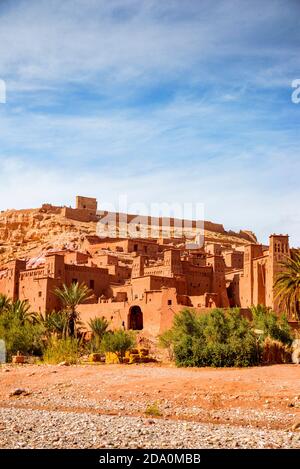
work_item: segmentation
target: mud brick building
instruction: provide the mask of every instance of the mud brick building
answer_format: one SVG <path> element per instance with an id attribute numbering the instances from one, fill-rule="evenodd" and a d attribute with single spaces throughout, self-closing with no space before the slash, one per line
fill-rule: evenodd
<path id="1" fill-rule="evenodd" d="M 109 236 L 85 235 L 79 250 L 65 248 L 60 250 L 49 249 L 38 256 L 13 260 L 0 267 L 0 292 L 13 299 L 28 300 L 32 310 L 40 313 L 60 309 L 60 304 L 53 290 L 64 284 L 69 285 L 73 282 L 85 283 L 94 294 L 88 303 L 80 306 L 81 319 L 87 324 L 88 320 L 96 316 L 107 318 L 113 327 L 123 327 L 127 329 L 143 329 L 155 335 L 171 326 L 174 315 L 186 306 L 201 312 L 217 307 L 237 306 L 245 310 L 255 304 L 264 304 L 280 314 L 280 308 L 274 297 L 273 285 L 283 257 L 290 254 L 288 235 L 270 235 L 269 247 L 257 244 L 250 233 L 248 242 L 241 246 L 230 246 L 204 239 L 203 245 L 190 248 L 184 236 L 178 237 L 173 229 L 172 237 L 163 236 L 163 230 L 158 230 L 157 237 L 145 236 L 152 232 L 148 217 L 143 217 L 143 226 L 130 237 Z M 108 212 L 97 211 L 97 199 L 77 197 L 76 208 L 61 207 L 60 211 L 64 217 L 84 222 L 101 220 Z M 192 221 L 189 225 L 189 237 L 197 236 L 198 224 Z M 60 209 L 45 204 L 41 209 L 54 211 Z M 133 219 L 131 214 L 128 223 L 132 224 Z M 115 218 L 124 221 L 124 216 Z M 218 230 L 222 231 L 222 225 L 218 225 Z M 173 220 L 173 227 L 179 223 Z M 163 225 L 159 219 L 157 226 Z"/>

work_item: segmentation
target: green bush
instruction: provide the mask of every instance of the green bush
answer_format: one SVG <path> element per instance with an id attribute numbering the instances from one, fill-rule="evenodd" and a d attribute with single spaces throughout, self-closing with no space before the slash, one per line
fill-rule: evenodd
<path id="1" fill-rule="evenodd" d="M 26 355 L 42 355 L 44 330 L 42 325 L 33 323 L 28 320 L 24 321 L 16 315 L 9 313 L 0 314 L 0 339 L 5 341 L 7 357 L 10 360 L 12 356 L 19 352 Z"/>
<path id="2" fill-rule="evenodd" d="M 253 319 L 253 324 L 256 329 L 262 330 L 263 334 L 261 336 L 262 341 L 268 337 L 276 341 L 281 342 L 286 345 L 291 345 L 293 340 L 292 333 L 291 329 L 288 323 L 286 316 L 284 315 L 279 318 L 271 310 L 264 306 L 260 305 L 251 308 Z"/>
<path id="3" fill-rule="evenodd" d="M 70 364 L 75 364 L 78 362 L 80 355 L 80 340 L 75 338 L 70 337 L 66 338 L 58 339 L 52 336 L 49 341 L 44 351 L 43 358 L 44 362 L 51 364 L 56 364 L 64 361 Z"/>
<path id="4" fill-rule="evenodd" d="M 122 328 L 113 332 L 109 332 L 105 333 L 102 340 L 103 350 L 106 352 L 113 352 L 117 354 L 121 363 L 123 360 L 126 352 L 135 346 L 135 337 L 133 333 L 129 331 L 124 331 Z"/>
<path id="5" fill-rule="evenodd" d="M 189 310 L 184 310 L 175 316 L 174 323 L 168 338 L 172 337 L 175 361 L 178 366 L 212 366 L 217 367 L 230 366 L 251 366 L 259 363 L 260 357 L 260 350 L 254 333 L 249 322 L 245 318 L 241 317 L 237 310 L 230 310 L 225 314 L 221 309 L 216 309 L 211 312 L 203 315 L 198 315 L 194 312 Z"/>
<path id="6" fill-rule="evenodd" d="M 170 361 L 174 359 L 173 342 L 173 333 L 172 329 L 168 329 L 170 330 L 167 330 L 159 336 L 159 346 L 165 349 L 167 349 Z"/>

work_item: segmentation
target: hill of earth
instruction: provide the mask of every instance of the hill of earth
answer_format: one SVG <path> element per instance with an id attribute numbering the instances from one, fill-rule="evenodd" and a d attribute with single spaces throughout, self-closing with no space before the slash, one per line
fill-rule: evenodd
<path id="1" fill-rule="evenodd" d="M 87 235 L 96 235 L 97 221 L 93 219 L 86 221 L 77 220 L 63 207 L 55 207 L 48 204 L 36 209 L 8 210 L 0 212 L 0 265 L 12 259 L 19 258 L 27 258 L 39 255 L 40 253 L 48 250 L 71 249 L 80 250 L 83 242 Z M 231 231 L 226 231 L 222 225 L 209 222 L 205 222 L 205 240 L 211 242 L 217 242 L 224 245 L 237 247 L 244 245 L 250 242 L 257 242 L 255 235 L 251 232 L 242 230 L 238 233 Z M 76 209 L 67 209 L 73 211 L 76 215 Z"/>

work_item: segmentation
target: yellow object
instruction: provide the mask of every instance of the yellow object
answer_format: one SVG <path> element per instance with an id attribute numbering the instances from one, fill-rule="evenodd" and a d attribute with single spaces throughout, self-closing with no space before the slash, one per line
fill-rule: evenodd
<path id="1" fill-rule="evenodd" d="M 116 364 L 120 363 L 120 360 L 117 354 L 113 352 L 106 352 L 105 355 L 105 363 L 110 364 Z"/>
<path id="2" fill-rule="evenodd" d="M 123 363 L 147 363 L 151 361 L 151 359 L 149 355 L 149 350 L 141 347 L 137 349 L 132 349 L 125 352 L 125 357 L 123 361 Z M 105 355 L 105 362 L 108 364 L 120 363 L 120 362 L 119 358 L 116 353 L 111 352 L 107 352 Z"/>

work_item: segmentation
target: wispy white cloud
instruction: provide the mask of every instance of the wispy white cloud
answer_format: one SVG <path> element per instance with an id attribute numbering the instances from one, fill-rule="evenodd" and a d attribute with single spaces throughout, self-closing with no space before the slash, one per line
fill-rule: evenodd
<path id="1" fill-rule="evenodd" d="M 281 82 L 285 65 L 296 70 L 300 62 L 297 44 L 291 41 L 296 34 L 290 26 L 293 15 L 297 13 L 297 4 L 293 9 L 283 1 L 261 3 L 257 0 L 248 3 L 233 1 L 208 2 L 178 1 L 163 2 L 155 1 L 121 1 L 57 1 L 33 0 L 14 2 L 14 7 L 3 11 L 0 34 L 0 72 L 18 79 L 21 87 L 27 82 L 38 87 L 45 81 L 60 83 L 69 80 L 79 82 L 91 80 L 94 84 L 97 79 L 99 88 L 109 86 L 113 83 L 144 82 L 151 82 L 164 77 L 180 78 L 188 72 L 194 78 L 223 82 L 230 70 L 223 67 L 219 60 L 232 60 L 231 71 L 233 66 L 240 77 L 250 82 L 263 81 L 267 84 Z M 240 66 L 239 61 L 245 63 L 254 59 L 263 61 L 250 68 Z M 203 66 L 200 77 L 198 65 Z M 290 40 L 286 41 L 286 32 L 290 35 Z M 277 26 L 282 30 L 280 35 L 276 30 Z"/>
<path id="2" fill-rule="evenodd" d="M 290 104 L 289 91 L 290 83 L 300 69 L 298 15 L 300 7 L 296 2 L 275 1 L 271 2 L 210 1 L 104 0 L 26 1 L 0 2 L 0 77 L 7 82 L 7 105 L 0 107 L 0 208 L 38 205 L 43 202 L 70 203 L 78 190 L 108 202 L 116 199 L 119 193 L 127 193 L 130 200 L 180 202 L 199 201 L 205 204 L 207 218 L 222 222 L 229 228 L 248 228 L 256 231 L 264 242 L 269 232 L 281 231 L 290 232 L 294 243 L 300 244 L 299 206 L 300 191 L 296 177 L 300 170 L 297 143 L 300 107 Z"/>
<path id="3" fill-rule="evenodd" d="M 246 228 L 254 230 L 262 242 L 266 242 L 269 234 L 275 232 L 290 232 L 292 244 L 299 245 L 299 193 L 294 189 L 288 194 L 264 192 L 264 182 L 269 178 L 279 177 L 281 169 L 280 161 L 270 170 L 266 169 L 258 175 L 253 167 L 246 175 L 241 167 L 233 166 L 230 173 L 224 173 L 223 168 L 215 172 L 209 163 L 182 170 L 177 168 L 168 170 L 160 168 L 136 177 L 132 174 L 124 178 L 121 173 L 114 175 L 100 168 L 93 170 L 62 172 L 59 167 L 45 168 L 11 156 L 2 166 L 2 177 L 6 182 L 0 186 L 0 198 L 2 206 L 12 208 L 35 207 L 45 202 L 67 205 L 73 204 L 75 195 L 84 189 L 84 194 L 97 197 L 102 208 L 107 208 L 112 202 L 118 209 L 118 197 L 123 194 L 127 194 L 129 206 L 137 201 L 145 203 L 150 209 L 150 203 L 204 203 L 205 218 L 222 222 L 228 230 Z M 294 170 L 299 172 L 299 164 L 296 164 Z"/>

